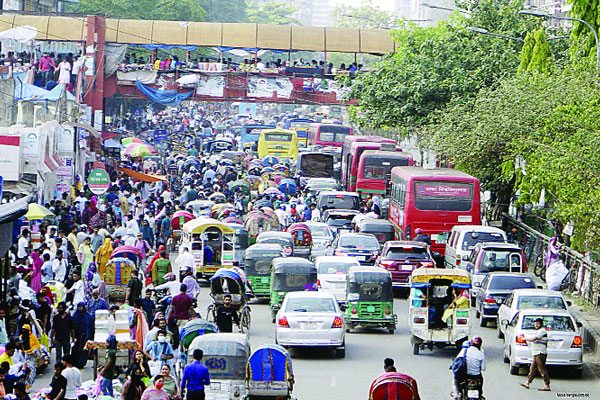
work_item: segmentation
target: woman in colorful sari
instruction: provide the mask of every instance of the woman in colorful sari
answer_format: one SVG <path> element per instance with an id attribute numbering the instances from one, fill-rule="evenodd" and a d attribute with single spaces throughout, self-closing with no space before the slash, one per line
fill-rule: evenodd
<path id="1" fill-rule="evenodd" d="M 79 249 L 77 253 L 78 259 L 81 264 L 81 270 L 82 276 L 86 276 L 85 275 L 89 266 L 93 261 L 94 257 L 91 246 L 91 238 L 88 236 L 86 236 L 83 242 L 79 247 Z"/>
<path id="2" fill-rule="evenodd" d="M 170 400 L 177 400 L 182 398 L 179 393 L 177 381 L 171 374 L 171 367 L 167 364 L 162 365 L 160 375 L 162 375 L 164 380 L 164 384 L 163 388 L 168 393 Z"/>
<path id="3" fill-rule="evenodd" d="M 159 258 L 161 252 L 165 252 L 166 250 L 165 246 L 164 245 L 160 245 L 158 249 L 152 258 L 148 263 L 146 269 L 146 285 L 148 285 L 152 283 L 153 279 L 151 271 L 154 264 Z"/>
<path id="4" fill-rule="evenodd" d="M 24 324 L 21 332 L 20 338 L 22 342 L 23 351 L 25 352 L 25 357 L 26 363 L 30 370 L 29 376 L 26 379 L 26 385 L 31 386 L 35 380 L 36 376 L 36 360 L 42 356 L 41 351 L 41 347 L 39 341 L 36 336 L 32 332 L 30 324 Z"/>
<path id="5" fill-rule="evenodd" d="M 97 271 L 95 263 L 90 263 L 87 271 L 84 277 L 84 288 L 85 298 L 86 304 L 89 299 L 93 298 L 92 297 L 92 291 L 97 288 L 101 280 L 99 275 Z"/>
<path id="6" fill-rule="evenodd" d="M 151 385 L 146 389 L 142 395 L 141 400 L 170 400 L 167 392 L 164 388 L 164 377 L 161 375 L 156 375 L 153 380 L 153 385 Z"/>
<path id="7" fill-rule="evenodd" d="M 98 270 L 98 272 L 101 278 L 104 276 L 105 267 L 108 262 L 113 251 L 112 240 L 111 236 L 107 236 L 104 240 L 104 242 L 98 249 L 96 253 L 95 260 Z"/>
<path id="8" fill-rule="evenodd" d="M 30 276 L 31 280 L 30 286 L 36 294 L 40 291 L 42 286 L 41 283 L 41 268 L 43 264 L 43 261 L 40 257 L 38 253 L 35 251 L 31 253 L 30 257 L 32 261 L 32 271 Z"/>

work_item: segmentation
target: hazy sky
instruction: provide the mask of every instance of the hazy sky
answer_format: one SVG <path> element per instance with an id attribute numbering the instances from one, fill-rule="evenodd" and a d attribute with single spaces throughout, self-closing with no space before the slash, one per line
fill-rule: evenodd
<path id="1" fill-rule="evenodd" d="M 394 6 L 395 0 L 372 0 L 372 4 L 381 8 L 389 11 L 393 11 L 394 10 Z M 354 6 L 358 6 L 361 4 L 362 0 L 333 0 L 332 3 L 337 4 L 341 4 Z"/>

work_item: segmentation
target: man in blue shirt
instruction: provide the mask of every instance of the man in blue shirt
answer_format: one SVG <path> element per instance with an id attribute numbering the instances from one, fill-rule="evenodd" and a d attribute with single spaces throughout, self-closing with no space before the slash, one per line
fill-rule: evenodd
<path id="1" fill-rule="evenodd" d="M 186 400 L 205 400 L 205 385 L 210 385 L 210 380 L 208 368 L 201 363 L 201 360 L 203 356 L 203 351 L 199 349 L 195 349 L 193 355 L 195 362 L 185 367 L 181 383 L 181 391 L 182 395 L 187 385 Z"/>

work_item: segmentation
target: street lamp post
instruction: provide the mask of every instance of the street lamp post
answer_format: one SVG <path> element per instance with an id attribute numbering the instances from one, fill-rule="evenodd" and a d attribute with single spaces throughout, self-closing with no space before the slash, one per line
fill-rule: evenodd
<path id="1" fill-rule="evenodd" d="M 450 12 L 458 11 L 458 12 L 470 15 L 470 11 L 466 10 L 441 6 L 424 2 L 423 2 L 419 4 L 419 5 L 426 8 L 442 10 Z"/>
<path id="2" fill-rule="evenodd" d="M 524 42 L 524 40 L 520 38 L 504 35 L 493 33 L 483 28 L 473 27 L 467 27 L 467 30 L 475 32 L 481 34 L 496 37 L 502 38 Z"/>
<path id="3" fill-rule="evenodd" d="M 588 27 L 592 32 L 594 36 L 596 45 L 596 84 L 600 87 L 600 43 L 597 31 L 590 24 L 584 20 L 576 18 L 551 15 L 535 10 L 521 10 L 518 14 L 524 15 L 528 15 L 542 18 L 563 20 L 576 21 L 582 23 Z"/>

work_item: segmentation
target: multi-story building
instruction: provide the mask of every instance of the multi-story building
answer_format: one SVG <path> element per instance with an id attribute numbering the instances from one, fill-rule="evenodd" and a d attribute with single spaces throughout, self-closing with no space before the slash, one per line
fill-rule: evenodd
<path id="1" fill-rule="evenodd" d="M 2 0 L 0 3 L 0 10 L 9 11 L 21 11 L 45 13 L 52 12 L 61 12 L 63 8 L 63 3 L 79 3 L 79 0 Z"/>

